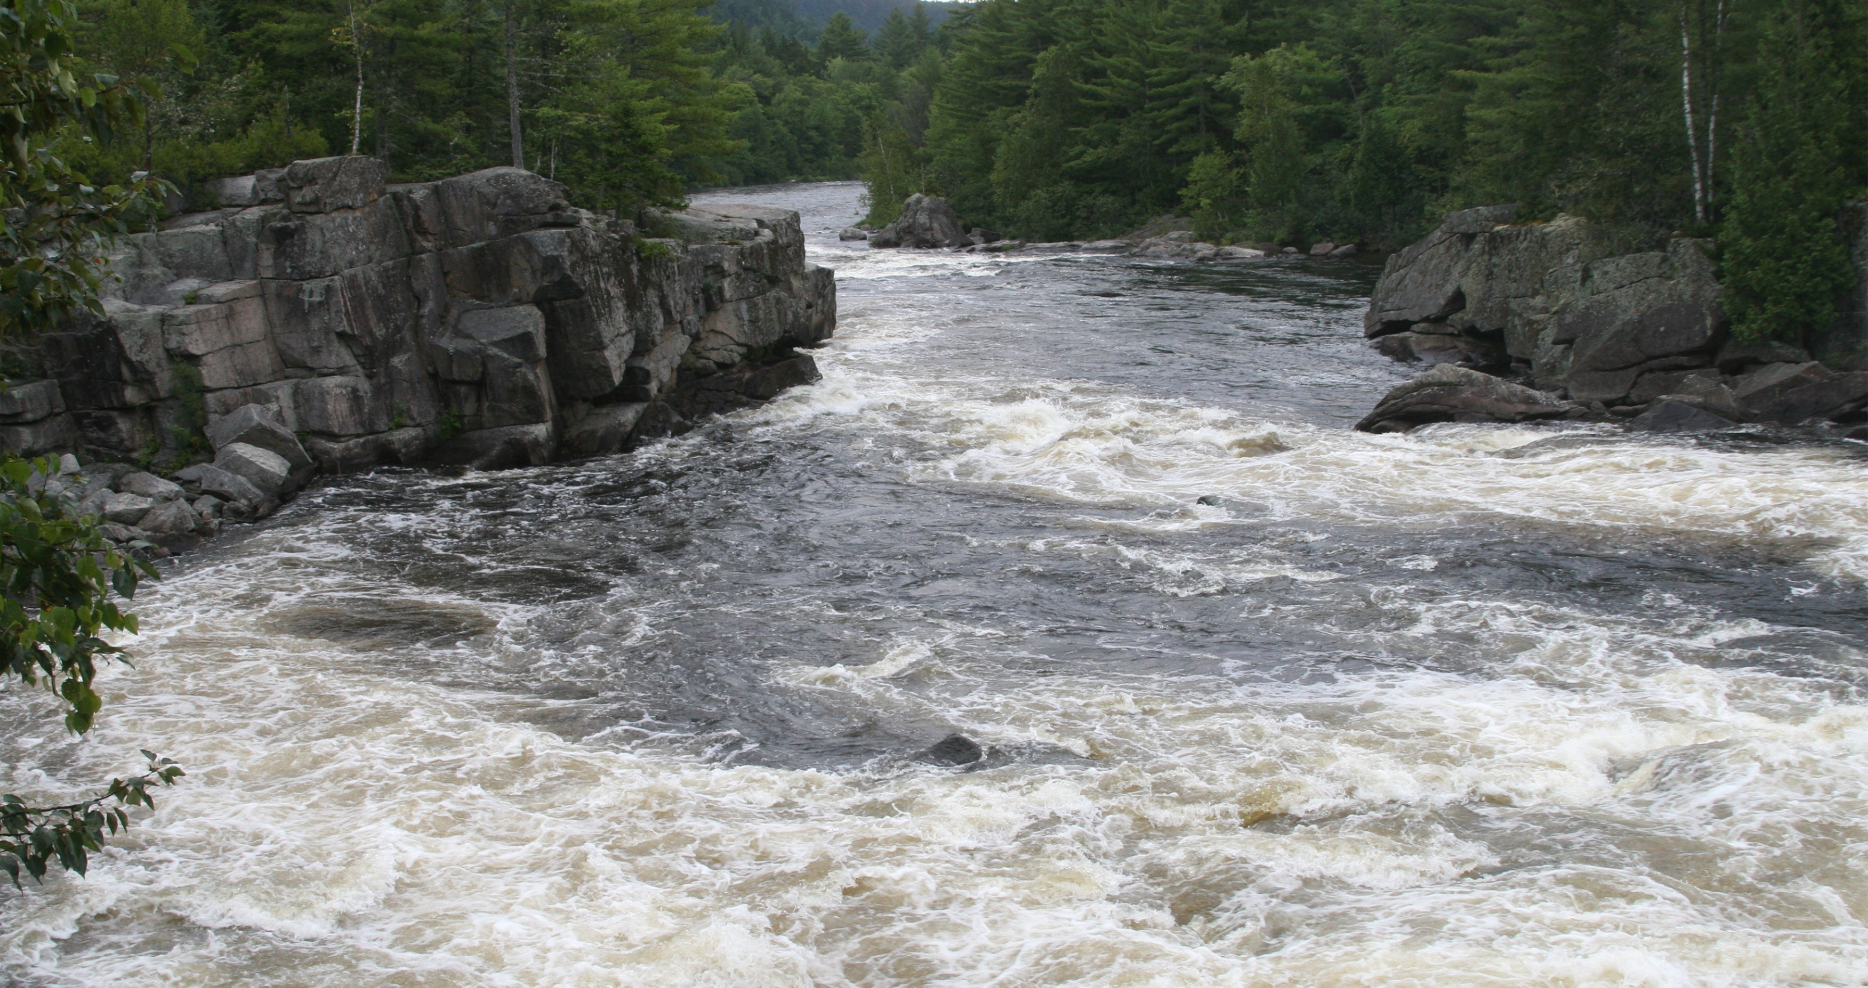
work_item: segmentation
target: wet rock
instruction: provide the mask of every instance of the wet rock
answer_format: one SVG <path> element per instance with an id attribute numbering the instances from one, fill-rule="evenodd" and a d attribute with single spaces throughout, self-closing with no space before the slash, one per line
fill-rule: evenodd
<path id="1" fill-rule="evenodd" d="M 1728 386 L 1721 379 L 1699 372 L 1689 375 L 1683 379 L 1676 391 L 1655 396 L 1656 400 L 1681 402 L 1701 409 L 1719 417 L 1740 422 L 1745 421 L 1747 416 Z"/>
<path id="2" fill-rule="evenodd" d="M 839 232 L 839 241 L 865 241 L 869 240 L 869 233 L 856 227 L 846 227 Z"/>
<path id="3" fill-rule="evenodd" d="M 362 471 L 378 465 L 414 465 L 420 462 L 438 445 L 436 435 L 421 427 L 407 427 L 348 439 L 309 437 L 306 446 L 319 468 L 329 473 L 340 474 Z"/>
<path id="4" fill-rule="evenodd" d="M 1454 364 L 1442 364 L 1391 390 L 1368 416 L 1356 424 L 1358 430 L 1374 432 L 1398 432 L 1432 422 L 1515 422 L 1563 417 L 1579 406 L 1538 391 Z"/>
<path id="5" fill-rule="evenodd" d="M 1338 246 L 1327 254 L 1327 257 L 1334 259 L 1344 259 L 1358 256 L 1360 252 L 1360 247 L 1356 244 L 1346 244 Z"/>
<path id="6" fill-rule="evenodd" d="M 1743 374 L 1767 364 L 1802 364 L 1811 360 L 1810 354 L 1802 348 L 1777 341 L 1742 341 L 1733 338 L 1721 347 L 1713 363 L 1723 373 L 1731 375 Z"/>
<path id="7" fill-rule="evenodd" d="M 1751 420 L 1793 424 L 1815 418 L 1829 418 L 1855 410 L 1868 400 L 1868 372 L 1837 373 L 1812 360 L 1801 364 L 1777 364 L 1767 365 L 1735 382 L 1731 390 L 1739 406 Z"/>
<path id="8" fill-rule="evenodd" d="M 1126 240 L 1101 240 L 1085 243 L 1081 249 L 1085 253 L 1106 253 L 1113 254 L 1128 253 L 1133 245 Z"/>
<path id="9" fill-rule="evenodd" d="M 1332 242 L 1324 241 L 1312 245 L 1308 252 L 1311 257 L 1327 257 L 1337 249 L 1337 245 Z"/>
<path id="10" fill-rule="evenodd" d="M 1455 364 L 1479 370 L 1506 370 L 1510 365 L 1509 357 L 1501 347 L 1472 337 L 1447 333 L 1427 333 L 1406 332 L 1377 338 L 1374 343 L 1378 351 L 1391 358 L 1405 362 L 1423 362 L 1431 365 Z"/>
<path id="11" fill-rule="evenodd" d="M 953 209 L 946 199 L 917 193 L 905 201 L 902 214 L 897 220 L 869 237 L 869 241 L 873 247 L 903 247 L 918 248 L 963 247 L 970 243 Z"/>
<path id="12" fill-rule="evenodd" d="M 264 449 L 243 443 L 231 443 L 221 449 L 216 456 L 213 467 L 245 480 L 267 497 L 275 496 L 287 490 L 291 475 L 291 466 L 283 457 Z"/>
<path id="13" fill-rule="evenodd" d="M 268 495 L 244 478 L 212 465 L 191 466 L 199 491 L 234 504 L 243 505 L 249 513 L 268 502 Z"/>
<path id="14" fill-rule="evenodd" d="M 192 502 L 191 507 L 201 518 L 216 518 L 220 517 L 226 502 L 219 498 L 211 495 L 203 495 Z"/>
<path id="15" fill-rule="evenodd" d="M 961 766 L 973 764 L 981 760 L 985 753 L 981 746 L 963 735 L 955 733 L 948 736 L 921 752 L 917 757 L 922 760 L 948 766 Z"/>
<path id="16" fill-rule="evenodd" d="M 980 228 L 973 228 L 967 232 L 967 239 L 974 245 L 984 245 L 998 242 L 1004 238 L 997 232 Z"/>
<path id="17" fill-rule="evenodd" d="M 1242 260 L 1262 258 L 1266 256 L 1265 252 L 1260 249 L 1237 246 L 1225 246 L 1218 248 L 1216 260 Z"/>
<path id="18" fill-rule="evenodd" d="M 1738 423 L 1682 401 L 1674 400 L 1660 400 L 1630 420 L 1627 427 L 1632 431 L 1667 433 L 1713 431 L 1735 427 Z"/>
<path id="19" fill-rule="evenodd" d="M 181 555 L 198 550 L 205 543 L 202 535 L 192 532 L 151 533 L 149 540 L 170 555 Z"/>
<path id="20" fill-rule="evenodd" d="M 206 429 L 207 438 L 215 451 L 237 442 L 269 451 L 285 459 L 295 472 L 314 466 L 313 462 L 294 433 L 277 418 L 277 406 L 246 404 L 225 415 L 211 418 Z"/>
<path id="21" fill-rule="evenodd" d="M 169 500 L 161 503 L 150 509 L 137 523 L 138 527 L 157 535 L 184 533 L 192 533 L 198 526 L 201 517 L 185 502 L 180 500 Z"/>
<path id="22" fill-rule="evenodd" d="M 443 444 L 435 454 L 435 459 L 445 464 L 485 470 L 542 465 L 550 462 L 556 448 L 556 436 L 550 425 L 542 423 L 492 428 L 463 433 Z"/>

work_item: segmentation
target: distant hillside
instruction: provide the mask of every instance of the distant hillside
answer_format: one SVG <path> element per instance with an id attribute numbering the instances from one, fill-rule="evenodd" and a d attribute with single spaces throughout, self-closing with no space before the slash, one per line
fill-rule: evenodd
<path id="1" fill-rule="evenodd" d="M 836 12 L 846 13 L 859 29 L 872 34 L 882 26 L 890 11 L 895 9 L 912 10 L 916 0 L 716 0 L 709 13 L 718 22 L 739 22 L 754 27 L 770 27 L 779 33 L 811 39 L 815 38 L 828 18 Z M 959 2 L 922 2 L 929 23 L 938 24 L 952 11 L 966 4 Z"/>

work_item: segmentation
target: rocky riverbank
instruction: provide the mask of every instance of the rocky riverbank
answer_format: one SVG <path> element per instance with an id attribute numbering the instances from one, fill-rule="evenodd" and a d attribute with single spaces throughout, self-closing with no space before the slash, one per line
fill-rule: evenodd
<path id="1" fill-rule="evenodd" d="M 1859 298 L 1851 302 L 1841 325 L 1795 344 L 1733 338 L 1707 243 L 1680 236 L 1658 251 L 1614 255 L 1603 236 L 1582 219 L 1562 215 L 1548 222 L 1517 223 L 1510 205 L 1452 212 L 1434 233 L 1389 258 L 1365 319 L 1365 335 L 1393 358 L 1432 365 L 1425 374 L 1392 390 L 1357 427 L 1374 432 L 1402 431 L 1431 421 L 1512 422 L 1546 419 L 1625 421 L 1633 428 L 1660 431 L 1710 430 L 1752 423 L 1854 427 L 1868 420 L 1868 317 Z M 1863 273 L 1860 295 L 1868 298 L 1868 243 L 1857 237 L 1856 258 Z"/>
<path id="2" fill-rule="evenodd" d="M 224 521 L 260 517 L 314 476 L 389 464 L 497 468 L 612 452 L 647 438 L 682 431 L 698 416 L 753 404 L 817 375 L 806 349 L 835 331 L 833 273 L 806 262 L 799 216 L 787 210 L 733 207 L 649 213 L 632 222 L 569 207 L 563 186 L 521 169 L 497 168 L 429 183 L 385 186 L 385 166 L 369 157 L 315 159 L 219 183 L 220 208 L 179 216 L 117 245 L 102 312 L 10 352 L 9 388 L 0 395 L 0 447 L 24 454 L 72 454 L 58 480 L 125 535 L 183 549 Z"/>
<path id="3" fill-rule="evenodd" d="M 1185 259 L 1204 262 L 1258 259 L 1269 257 L 1292 258 L 1303 256 L 1338 259 L 1358 257 L 1359 245 L 1319 242 L 1305 252 L 1272 244 L 1253 246 L 1215 244 L 1198 240 L 1186 227 L 1189 221 L 1175 217 L 1162 217 L 1120 239 L 1034 243 L 1002 238 L 998 233 L 981 228 L 966 229 L 946 199 L 917 193 L 905 201 L 901 215 L 887 226 L 873 230 L 856 227 L 844 229 L 839 237 L 846 241 L 865 241 L 877 248 L 954 249 L 968 252 L 1005 253 L 1024 251 L 1060 252 L 1065 251 Z"/>

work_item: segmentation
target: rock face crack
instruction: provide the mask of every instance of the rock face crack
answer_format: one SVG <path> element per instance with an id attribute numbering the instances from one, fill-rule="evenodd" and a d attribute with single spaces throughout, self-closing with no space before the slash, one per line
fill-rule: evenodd
<path id="1" fill-rule="evenodd" d="M 495 468 L 614 451 L 646 435 L 638 427 L 650 406 L 676 405 L 649 417 L 663 430 L 710 409 L 756 403 L 778 386 L 815 378 L 808 356 L 796 353 L 831 336 L 836 314 L 833 274 L 807 262 L 797 213 L 761 207 L 710 207 L 652 214 L 642 226 L 572 208 L 562 185 L 521 169 L 495 168 L 427 183 L 385 186 L 386 167 L 371 158 L 316 159 L 216 184 L 222 208 L 173 218 L 160 230 L 124 238 L 114 250 L 103 316 L 83 316 L 27 354 L 33 373 L 13 385 L 18 410 L 0 416 L 0 446 L 29 454 L 73 449 L 91 459 L 127 459 L 167 446 L 175 454 L 190 435 L 249 405 L 265 409 L 323 471 L 350 471 L 385 463 L 440 462 Z"/>

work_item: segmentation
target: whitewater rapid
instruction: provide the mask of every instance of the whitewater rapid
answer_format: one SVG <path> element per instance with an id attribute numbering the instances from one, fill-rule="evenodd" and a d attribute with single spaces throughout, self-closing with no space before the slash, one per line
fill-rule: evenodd
<path id="1" fill-rule="evenodd" d="M 102 725 L 81 743 L 62 735 L 37 697 L 0 696 L 6 788 L 58 795 L 135 766 L 139 746 L 176 758 L 190 774 L 85 877 L 0 895 L 0 980 L 19 986 L 781 986 L 1860 985 L 1868 982 L 1867 460 L 1857 444 L 1452 425 L 1376 438 L 1346 427 L 1407 371 L 1369 352 L 1356 330 L 1372 269 L 1280 259 L 1222 269 L 1106 257 L 883 252 L 833 239 L 861 211 L 853 184 L 714 193 L 804 210 L 814 258 L 839 270 L 840 327 L 817 358 L 825 379 L 683 437 L 615 458 L 463 478 L 391 470 L 322 485 L 264 524 L 181 563 L 140 601 L 134 669 L 112 672 Z M 957 730 L 989 750 L 969 771 L 917 761 L 918 750 Z"/>

